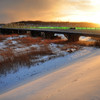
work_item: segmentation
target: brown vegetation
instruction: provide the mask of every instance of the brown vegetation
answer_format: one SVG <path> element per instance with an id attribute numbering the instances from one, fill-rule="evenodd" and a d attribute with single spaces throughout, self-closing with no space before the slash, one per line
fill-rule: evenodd
<path id="1" fill-rule="evenodd" d="M 22 44 L 26 46 L 29 46 L 33 44 L 37 44 L 38 42 L 38 45 L 41 41 L 41 38 L 34 38 L 34 39 L 31 37 L 22 37 L 24 38 L 19 38 L 15 40 L 18 41 L 19 44 Z"/>
<path id="2" fill-rule="evenodd" d="M 89 41 L 78 41 L 80 42 L 76 42 L 75 44 L 83 46 L 89 46 L 100 47 L 100 41 L 91 42 Z"/>
<path id="3" fill-rule="evenodd" d="M 33 48 L 32 48 L 28 51 L 24 53 L 24 52 L 19 55 L 18 55 L 15 53 L 14 53 L 12 49 L 8 48 L 9 49 L 5 51 L 1 53 L 0 52 L 0 57 L 1 55 L 3 59 L 0 61 L 0 74 L 6 74 L 6 70 L 8 72 L 12 70 L 13 68 L 13 70 L 17 70 L 19 66 L 22 67 L 20 66 L 25 66 L 30 67 L 32 65 L 36 64 L 38 62 L 44 62 L 42 61 L 38 61 L 39 57 L 47 55 L 52 55 L 52 51 L 47 47 L 43 48 L 39 49 L 41 50 L 36 50 Z"/>
<path id="4" fill-rule="evenodd" d="M 89 42 L 81 41 L 74 43 L 70 43 L 65 40 L 59 39 L 61 38 L 57 38 L 50 40 L 52 39 L 43 39 L 40 37 L 34 38 L 27 36 L 29 37 L 25 37 L 19 38 L 21 37 L 11 40 L 7 40 L 5 43 L 6 46 L 9 46 L 5 48 L 0 50 L 0 74 L 5 74 L 13 69 L 13 70 L 17 71 L 19 66 L 25 66 L 30 67 L 32 65 L 36 64 L 40 62 L 44 62 L 46 60 L 41 59 L 41 60 L 38 58 L 45 56 L 49 56 L 48 59 L 50 59 L 54 57 L 57 57 L 57 54 L 53 52 L 52 51 L 50 47 L 48 45 L 52 43 L 59 44 L 62 45 L 63 43 L 63 46 L 59 46 L 58 44 L 57 48 L 58 48 L 62 51 L 65 51 L 70 53 L 76 51 L 80 49 L 80 46 L 78 45 L 85 46 L 93 46 L 100 47 L 100 42 Z M 0 39 L 1 41 L 0 40 L 1 43 L 4 39 L 5 41 L 7 37 L 13 37 L 13 36 L 17 37 L 19 35 L 13 34 L 15 35 L 0 35 Z M 17 48 L 18 48 L 22 49 L 26 47 L 30 47 L 29 49 L 25 49 L 24 51 L 20 51 L 18 52 L 14 50 Z M 31 47 L 32 44 L 35 45 L 33 44 L 37 44 L 39 45 L 39 49 L 35 48 L 36 47 Z M 13 40 L 17 42 L 17 44 L 12 44 L 12 42 Z M 58 55 L 61 56 L 63 55 Z"/>

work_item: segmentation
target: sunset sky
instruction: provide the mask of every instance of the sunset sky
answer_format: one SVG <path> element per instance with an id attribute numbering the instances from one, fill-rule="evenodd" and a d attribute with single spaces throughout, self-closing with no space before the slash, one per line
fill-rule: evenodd
<path id="1" fill-rule="evenodd" d="M 0 0 L 0 23 L 6 23 L 14 21 L 30 20 L 34 20 L 49 21 L 71 21 L 78 22 L 89 22 L 100 23 L 100 0 Z"/>

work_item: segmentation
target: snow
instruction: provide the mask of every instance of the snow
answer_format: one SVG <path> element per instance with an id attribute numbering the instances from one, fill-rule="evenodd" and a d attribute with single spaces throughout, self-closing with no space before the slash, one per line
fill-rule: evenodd
<path id="1" fill-rule="evenodd" d="M 97 41 L 91 38 L 92 37 L 81 36 L 80 36 L 79 40 L 82 41 L 87 41 L 94 42 Z M 67 38 L 63 35 L 65 34 L 55 34 L 55 36 L 58 36 L 62 38 L 60 39 L 65 39 Z"/>
<path id="2" fill-rule="evenodd" d="M 100 49 L 99 49 L 92 47 L 84 47 L 77 51 L 76 50 L 75 48 L 68 48 L 64 51 L 57 47 L 63 47 L 63 45 L 51 43 L 48 46 L 54 54 L 55 55 L 38 56 L 40 62 L 32 66 L 32 65 L 28 67 L 26 66 L 20 66 L 17 68 L 12 69 L 12 72 L 8 72 L 8 73 L 4 75 L 0 75 L 0 100 L 100 100 L 100 89 L 100 73 L 99 75 L 100 70 L 99 66 L 100 64 L 100 60 L 99 62 L 100 56 Z M 24 53 L 28 51 L 32 48 L 34 48 L 38 50 L 44 45 L 33 44 L 29 46 L 23 46 L 22 44 L 18 44 L 18 41 L 14 40 L 15 39 L 26 37 L 25 35 L 18 36 L 15 36 L 7 38 L 1 42 L 0 43 L 0 49 L 3 50 L 8 47 L 12 44 L 15 45 L 13 51 L 16 53 Z M 88 36 L 88 38 L 84 37 L 80 37 L 80 40 L 92 41 L 91 40 Z M 6 43 L 9 39 L 11 43 L 6 44 Z M 49 58 L 53 57 L 51 60 Z M 2 59 L 1 57 L 0 55 L 0 59 Z M 13 48 L 13 46 L 10 47 Z M 72 52 L 74 53 L 69 53 Z M 43 62 L 40 61 L 45 61 Z"/>
<path id="3" fill-rule="evenodd" d="M 56 34 L 58 33 L 54 34 L 54 36 L 58 36 L 62 38 L 60 39 L 65 39 L 67 38 L 63 35 L 65 34 Z"/>
<path id="4" fill-rule="evenodd" d="M 1 80 L 0 89 L 2 92 L 6 92 L 2 90 L 4 90 L 9 91 L 0 95 L 0 100 L 44 100 L 93 100 L 91 99 L 95 100 L 95 98 L 99 98 L 98 100 L 100 99 L 100 96 L 99 97 L 100 91 L 99 92 L 100 84 L 100 73 L 99 75 L 100 70 L 99 66 L 100 64 L 99 60 L 96 59 L 100 59 L 100 49 L 98 49 L 90 47 L 84 47 L 83 49 L 70 54 L 63 57 L 59 57 L 54 59 L 52 59 L 44 63 L 37 65 L 33 67 L 32 66 L 29 68 L 23 68 L 23 67 L 18 71 L 14 73 L 13 72 L 9 74 L 6 76 L 2 76 L 0 80 Z M 45 56 L 44 59 L 49 57 Z"/>
<path id="5" fill-rule="evenodd" d="M 34 66 L 30 66 L 30 68 L 24 67 L 26 66 L 22 67 L 19 67 L 19 70 L 18 70 L 14 73 L 15 72 L 9 73 L 5 76 L 0 77 L 0 84 L 1 82 L 0 87 L 0 92 L 3 92 L 5 89 L 5 92 L 7 88 L 8 90 L 10 86 L 11 87 L 19 83 L 25 79 L 29 78 L 30 76 L 34 75 L 35 78 L 37 75 L 41 76 L 41 74 L 45 73 L 49 73 L 47 72 L 51 71 L 55 69 L 59 69 L 58 68 L 62 67 L 62 65 L 70 63 L 74 60 L 80 58 L 80 57 L 90 53 L 90 52 L 94 51 L 94 48 L 87 48 L 87 47 L 85 48 L 84 46 L 83 50 L 78 51 L 74 53 L 67 55 L 64 57 L 60 57 L 55 59 L 51 59 L 51 60 L 39 65 Z M 44 61 L 49 60 L 49 56 L 40 56 L 38 60 L 46 60 Z M 54 45 L 53 45 L 54 47 L 56 46 Z M 36 74 L 37 73 L 39 74 Z M 12 80 L 14 81 L 11 81 Z"/>
<path id="6" fill-rule="evenodd" d="M 20 38 L 27 37 L 27 35 L 19 35 Z"/>
<path id="7" fill-rule="evenodd" d="M 15 51 L 20 53 L 21 51 L 21 54 L 24 50 L 25 51 L 29 50 L 30 47 L 26 47 L 22 48 L 16 48 Z"/>
<path id="8" fill-rule="evenodd" d="M 51 47 L 52 52 L 56 54 L 57 56 L 62 55 L 66 55 L 68 53 L 64 51 L 60 51 L 62 50 L 56 47 L 58 46 L 62 47 L 62 45 L 58 45 L 53 43 L 50 44 L 49 45 L 50 49 Z"/>
<path id="9" fill-rule="evenodd" d="M 24 52 L 25 53 L 30 50 L 30 49 L 34 47 L 37 51 L 38 50 L 40 49 L 40 45 L 34 44 L 33 44 L 29 46 L 28 47 L 23 44 L 18 43 L 18 41 L 16 39 L 27 37 L 27 35 L 19 35 L 17 36 L 11 36 L 6 38 L 2 41 L 0 43 L 0 51 L 1 49 L 0 53 L 2 53 L 2 51 L 6 51 L 7 49 L 5 48 L 9 48 L 13 50 L 13 54 L 14 52 L 17 56 L 17 54 L 22 54 Z M 0 55 L 0 60 L 2 60 L 2 58 Z"/>
<path id="10" fill-rule="evenodd" d="M 91 37 L 80 36 L 79 40 L 82 41 L 86 41 L 95 42 L 97 40 L 91 39 Z"/>
<path id="11" fill-rule="evenodd" d="M 40 49 L 40 45 L 34 44 L 33 44 L 29 47 L 33 47 L 39 49 Z"/>
<path id="12" fill-rule="evenodd" d="M 20 35 L 16 36 L 12 36 L 5 39 L 7 40 L 11 40 L 20 38 L 27 37 L 27 35 Z"/>
<path id="13" fill-rule="evenodd" d="M 1 42 L 0 45 L 0 49 L 6 48 L 8 46 L 5 45 L 3 45 L 5 44 Z"/>
<path id="14" fill-rule="evenodd" d="M 73 48 L 69 48 L 65 51 L 69 52 L 73 52 L 77 50 Z"/>
<path id="15" fill-rule="evenodd" d="M 12 41 L 12 44 L 17 44 L 17 41 Z"/>
<path id="16" fill-rule="evenodd" d="M 28 36 L 26 35 L 20 35 L 16 36 L 12 36 L 5 38 L 6 39 L 1 42 L 0 43 L 0 48 L 1 50 L 7 48 L 9 48 L 9 45 L 17 45 L 18 47 L 18 43 L 15 39 L 26 37 Z M 10 39 L 10 43 L 6 43 L 9 41 Z"/>

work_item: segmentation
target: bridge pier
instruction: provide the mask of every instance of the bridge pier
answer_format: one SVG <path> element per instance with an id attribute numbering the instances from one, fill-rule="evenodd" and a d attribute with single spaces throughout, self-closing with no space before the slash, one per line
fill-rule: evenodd
<path id="1" fill-rule="evenodd" d="M 34 37 L 40 37 L 41 36 L 41 32 L 35 31 L 31 31 L 31 36 Z"/>
<path id="2" fill-rule="evenodd" d="M 54 37 L 54 33 L 45 32 L 41 32 L 41 37 L 45 38 L 46 39 L 53 39 Z"/>
<path id="3" fill-rule="evenodd" d="M 2 34 L 1 29 L 0 30 L 0 34 Z"/>
<path id="4" fill-rule="evenodd" d="M 68 42 L 75 42 L 79 41 L 79 37 L 81 36 L 74 34 L 76 35 L 72 34 L 68 34 L 64 36 L 68 39 Z"/>

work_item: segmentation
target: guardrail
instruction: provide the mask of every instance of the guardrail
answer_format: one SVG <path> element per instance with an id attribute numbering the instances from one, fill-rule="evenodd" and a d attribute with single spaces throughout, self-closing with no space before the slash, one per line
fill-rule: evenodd
<path id="1" fill-rule="evenodd" d="M 82 30 L 100 30 L 100 27 L 95 27 L 97 28 L 93 27 L 41 27 L 27 26 L 4 26 L 0 28 L 15 28 L 28 29 L 63 29 L 64 30 L 69 29 Z"/>

